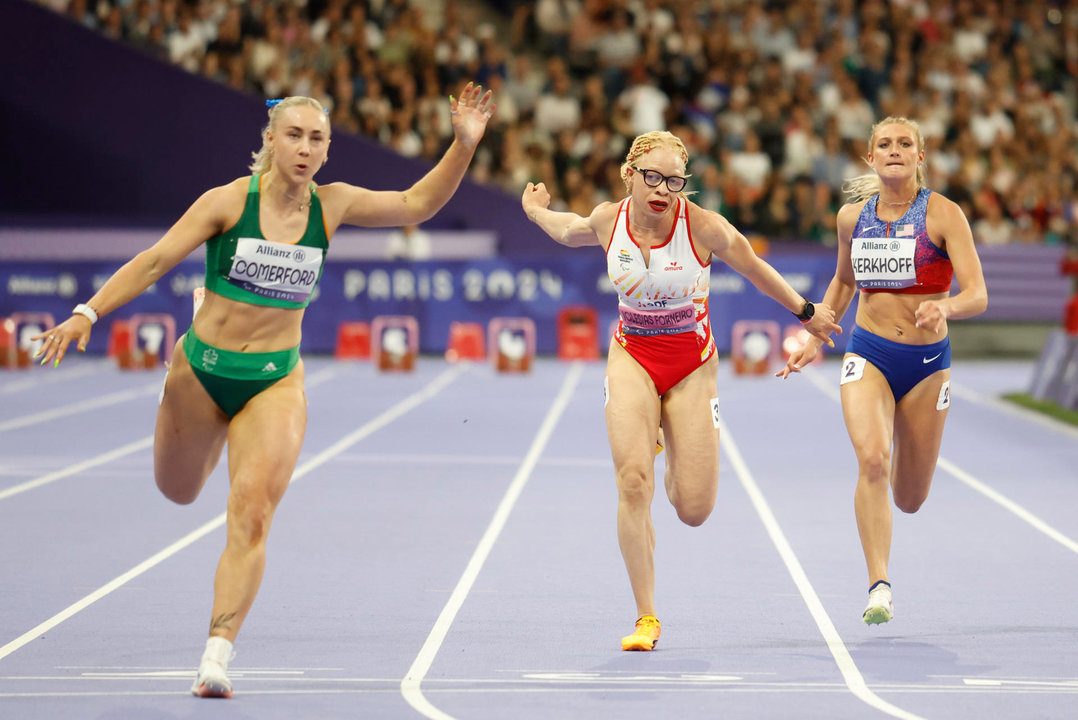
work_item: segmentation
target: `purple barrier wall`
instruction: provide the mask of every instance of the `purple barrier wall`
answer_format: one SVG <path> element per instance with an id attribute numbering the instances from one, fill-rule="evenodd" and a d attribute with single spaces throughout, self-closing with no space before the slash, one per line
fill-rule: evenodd
<path id="1" fill-rule="evenodd" d="M 409 263 L 333 260 L 332 247 L 320 284 L 304 320 L 302 349 L 306 352 L 333 353 L 340 323 L 347 321 L 370 321 L 378 315 L 409 315 L 418 319 L 420 349 L 426 353 L 444 352 L 451 322 L 474 322 L 486 326 L 493 317 L 529 317 L 536 323 L 538 353 L 555 354 L 557 347 L 557 313 L 568 305 L 587 305 L 597 309 L 604 352 L 612 322 L 617 318 L 617 299 L 608 280 L 605 259 L 598 248 L 563 252 L 556 257 L 526 259 L 504 258 Z M 11 261 L 0 264 L 0 319 L 26 313 L 50 313 L 57 321 L 68 317 L 74 304 L 90 297 L 119 265 L 105 260 L 53 261 Z M 773 320 L 783 325 L 798 325 L 790 313 L 759 292 L 737 273 L 717 264 L 712 273 L 710 308 L 713 332 L 720 353 L 730 351 L 732 323 L 740 319 Z M 93 335 L 87 351 L 101 354 L 106 348 L 111 321 L 138 313 L 165 313 L 173 316 L 179 333 L 190 325 L 192 290 L 204 284 L 204 262 L 184 261 L 136 299 L 105 319 Z M 833 272 L 833 259 L 826 257 L 772 257 L 774 265 L 805 297 L 821 297 Z M 837 350 L 843 348 L 854 313 L 848 313 L 846 334 L 836 338 Z M 22 342 L 26 333 L 16 329 L 15 336 Z"/>
<path id="2" fill-rule="evenodd" d="M 0 0 L 0 65 L 4 70 L 0 93 L 0 150 L 8 172 L 0 173 L 0 225 L 168 226 L 206 189 L 244 175 L 267 115 L 262 101 L 185 72 L 90 31 L 46 9 L 22 0 Z M 452 201 L 424 227 L 432 229 L 483 229 L 497 232 L 501 254 L 516 255 L 546 254 L 552 243 L 524 219 L 517 197 L 466 180 Z M 333 140 L 331 160 L 318 177 L 319 182 L 345 181 L 375 189 L 404 189 L 429 169 L 429 164 L 403 158 L 366 139 L 339 133 Z"/>

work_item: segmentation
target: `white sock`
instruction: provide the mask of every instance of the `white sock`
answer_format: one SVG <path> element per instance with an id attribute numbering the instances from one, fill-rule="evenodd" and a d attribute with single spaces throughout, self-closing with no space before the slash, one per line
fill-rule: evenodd
<path id="1" fill-rule="evenodd" d="M 222 668 L 227 669 L 228 664 L 234 655 L 233 647 L 233 643 L 222 637 L 215 636 L 208 638 L 202 660 L 204 661 L 209 660 L 219 664 Z"/>

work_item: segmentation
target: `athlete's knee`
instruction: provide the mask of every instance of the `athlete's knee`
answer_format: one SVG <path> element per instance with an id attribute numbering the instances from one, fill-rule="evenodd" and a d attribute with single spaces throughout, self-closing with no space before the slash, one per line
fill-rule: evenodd
<path id="1" fill-rule="evenodd" d="M 679 502 L 675 507 L 679 519 L 685 524 L 694 527 L 702 525 L 709 517 L 714 507 L 714 501 L 708 502 L 705 500 L 697 500 L 686 502 Z"/>
<path id="2" fill-rule="evenodd" d="M 228 504 L 228 532 L 230 539 L 238 541 L 246 546 L 254 546 L 264 544 L 267 537 L 273 514 L 273 508 L 266 502 L 250 502 L 240 499 L 234 501 L 231 497 Z"/>
<path id="3" fill-rule="evenodd" d="M 168 500 L 180 505 L 187 505 L 193 503 L 197 498 L 200 493 L 200 488 L 167 483 L 160 478 L 156 478 L 156 483 L 159 490 Z"/>
<path id="4" fill-rule="evenodd" d="M 860 475 L 870 483 L 884 483 L 889 482 L 891 465 L 891 460 L 889 452 L 881 450 L 863 452 L 858 454 Z"/>
<path id="5" fill-rule="evenodd" d="M 162 494 L 169 500 L 177 504 L 184 505 L 191 504 L 199 495 L 204 482 L 186 482 L 183 477 L 174 472 L 155 471 L 155 483 Z"/>
<path id="6" fill-rule="evenodd" d="M 679 519 L 687 525 L 694 527 L 702 525 L 709 517 L 714 508 L 716 497 L 714 490 L 702 486 L 692 487 L 688 491 L 682 486 L 675 482 L 668 487 L 669 498 L 677 513 Z"/>
<path id="7" fill-rule="evenodd" d="M 277 504 L 267 493 L 252 489 L 245 491 L 234 486 L 228 501 L 228 526 L 230 538 L 249 546 L 253 546 L 265 543 Z"/>
<path id="8" fill-rule="evenodd" d="M 910 514 L 916 513 L 921 507 L 926 499 L 927 494 L 923 492 L 906 490 L 896 487 L 893 490 L 894 503 L 898 509 L 905 513 Z"/>
<path id="9" fill-rule="evenodd" d="M 895 496 L 895 504 L 898 509 L 905 513 L 910 514 L 916 513 L 923 504 L 925 498 L 910 499 L 902 498 Z"/>
<path id="10" fill-rule="evenodd" d="M 618 491 L 620 500 L 631 505 L 649 505 L 654 492 L 654 479 L 642 468 L 627 467 L 619 470 L 617 476 Z"/>

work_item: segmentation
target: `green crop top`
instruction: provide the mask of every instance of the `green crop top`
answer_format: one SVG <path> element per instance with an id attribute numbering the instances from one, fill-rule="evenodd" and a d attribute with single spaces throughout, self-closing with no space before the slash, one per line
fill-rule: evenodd
<path id="1" fill-rule="evenodd" d="M 303 236 L 295 245 L 265 240 L 259 222 L 260 174 L 251 177 L 243 215 L 233 227 L 206 242 L 206 265 L 205 288 L 230 299 L 250 304 L 295 309 L 307 307 L 323 271 L 328 243 L 320 201 L 312 183 L 308 225 Z"/>

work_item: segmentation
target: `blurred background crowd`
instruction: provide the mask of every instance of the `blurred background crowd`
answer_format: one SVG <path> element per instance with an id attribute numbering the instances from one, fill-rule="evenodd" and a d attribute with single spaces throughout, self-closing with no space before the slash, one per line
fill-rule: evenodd
<path id="1" fill-rule="evenodd" d="M 558 208 L 588 214 L 596 203 L 625 195 L 618 169 L 633 136 L 665 128 L 681 137 L 689 148 L 692 199 L 723 214 L 748 236 L 832 244 L 843 181 L 868 170 L 863 160 L 873 122 L 893 114 L 917 119 L 927 140 L 928 184 L 963 206 L 979 244 L 1078 242 L 1078 0 L 560 0 L 467 2 L 444 0 L 36 0 L 87 27 L 243 93 L 270 98 L 313 95 L 329 108 L 335 131 L 368 135 L 404 156 L 438 159 L 452 138 L 448 102 L 471 79 L 495 91 L 499 108 L 470 172 L 473 180 L 518 196 L 528 181 L 546 181 Z"/>

